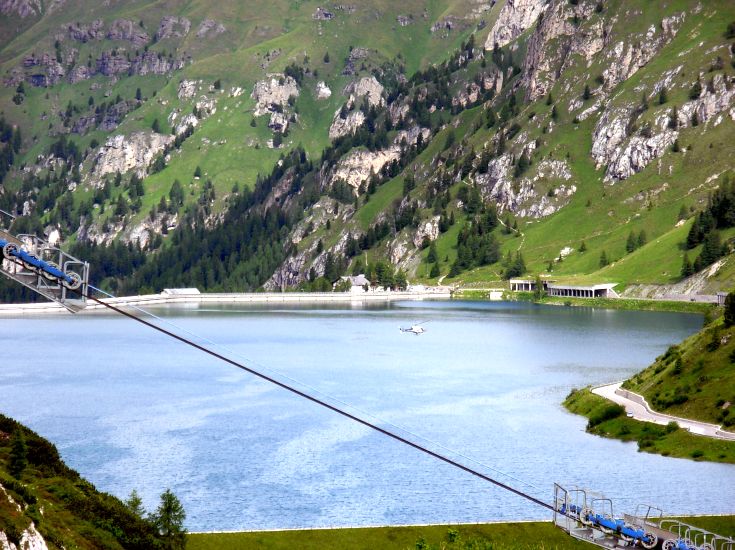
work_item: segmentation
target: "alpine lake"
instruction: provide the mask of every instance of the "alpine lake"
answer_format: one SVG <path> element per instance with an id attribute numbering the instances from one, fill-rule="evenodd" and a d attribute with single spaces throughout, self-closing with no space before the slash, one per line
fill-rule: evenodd
<path id="1" fill-rule="evenodd" d="M 505 302 L 407 301 L 374 305 L 174 306 L 151 310 L 163 318 L 154 322 L 253 368 L 550 503 L 554 484 L 590 488 L 614 500 L 615 513 L 634 512 L 638 503 L 655 505 L 670 514 L 732 513 L 735 500 L 735 467 L 639 453 L 636 445 L 585 434 L 586 419 L 566 412 L 560 404 L 572 388 L 623 380 L 647 366 L 656 356 L 702 327 L 699 315 L 546 306 Z M 186 526 L 192 531 L 481 522 L 551 518 L 545 509 L 254 376 L 123 317 L 94 313 L 71 316 L 0 318 L 2 413 L 17 419 L 56 444 L 64 460 L 102 490 L 124 498 L 135 488 L 150 511 L 156 507 L 159 493 L 170 487 L 187 510 Z M 427 332 L 418 336 L 398 330 L 419 321 Z"/>

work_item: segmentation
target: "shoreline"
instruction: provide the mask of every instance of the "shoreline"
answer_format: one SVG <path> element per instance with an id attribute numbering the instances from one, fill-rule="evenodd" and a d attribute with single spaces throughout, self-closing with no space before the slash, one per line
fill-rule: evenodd
<path id="1" fill-rule="evenodd" d="M 128 306 L 141 307 L 155 305 L 188 304 L 236 304 L 241 303 L 264 304 L 333 303 L 357 303 L 386 302 L 402 300 L 424 300 L 449 299 L 453 296 L 450 287 L 435 287 L 414 291 L 346 292 L 342 293 L 332 292 L 321 293 L 309 292 L 214 293 L 200 293 L 193 289 L 183 289 L 165 290 L 159 294 L 109 298 L 101 300 L 117 307 Z M 66 308 L 55 302 L 37 302 L 20 304 L 0 304 L 0 317 L 24 315 L 71 314 Z M 88 302 L 87 306 L 77 313 L 95 312 L 107 310 L 104 305 Z"/>

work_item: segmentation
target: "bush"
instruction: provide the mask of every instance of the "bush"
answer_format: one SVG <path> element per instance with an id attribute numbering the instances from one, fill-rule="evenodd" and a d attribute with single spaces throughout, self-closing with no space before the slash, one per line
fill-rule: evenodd
<path id="1" fill-rule="evenodd" d="M 703 456 L 704 454 L 705 453 L 701 450 L 697 449 L 697 450 L 692 451 L 690 456 L 693 458 L 699 458 Z"/>
<path id="2" fill-rule="evenodd" d="M 589 417 L 588 428 L 592 428 L 606 421 L 614 419 L 621 416 L 626 412 L 623 406 L 616 404 L 608 404 L 596 411 Z"/>

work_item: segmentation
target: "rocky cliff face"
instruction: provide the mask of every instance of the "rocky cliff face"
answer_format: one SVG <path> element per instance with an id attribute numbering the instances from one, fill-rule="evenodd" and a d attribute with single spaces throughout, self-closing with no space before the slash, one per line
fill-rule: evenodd
<path id="1" fill-rule="evenodd" d="M 125 173 L 133 169 L 140 177 L 144 176 L 147 168 L 156 155 L 162 152 L 164 148 L 174 140 L 174 136 L 147 132 L 137 132 L 128 136 L 118 135 L 109 138 L 96 154 L 94 160 L 94 167 L 92 171 L 92 177 L 98 181 L 107 174 Z"/>
<path id="2" fill-rule="evenodd" d="M 356 99 L 365 98 L 370 106 L 381 106 L 386 103 L 382 96 L 384 88 L 373 75 L 370 77 L 364 77 L 346 86 L 343 93 L 349 96 L 347 103 L 349 107 L 355 106 Z"/>
<path id="3" fill-rule="evenodd" d="M 548 0 L 507 0 L 500 12 L 495 24 L 489 34 L 485 43 L 485 49 L 492 50 L 496 43 L 501 47 L 513 41 L 527 29 L 531 27 L 545 11 L 547 7 Z"/>
<path id="4" fill-rule="evenodd" d="M 648 135 L 629 134 L 636 106 L 626 106 L 610 108 L 603 112 L 594 129 L 591 154 L 598 168 L 606 166 L 605 179 L 610 182 L 626 179 L 644 168 L 652 161 L 661 157 L 672 145 L 679 135 L 679 130 L 691 126 L 693 120 L 705 124 L 721 115 L 731 109 L 735 101 L 735 82 L 728 82 L 726 77 L 717 73 L 703 89 L 701 97 L 686 102 L 677 108 L 676 123 L 672 125 L 671 120 L 674 115 L 673 107 L 661 109 L 656 118 L 655 129 L 649 130 Z"/>
<path id="5" fill-rule="evenodd" d="M 566 161 L 546 159 L 540 162 L 535 170 L 535 175 L 516 179 L 512 178 L 513 166 L 512 153 L 506 153 L 490 161 L 486 174 L 476 174 L 475 181 L 485 198 L 496 203 L 500 212 L 511 212 L 520 217 L 539 218 L 551 215 L 567 204 L 576 190 L 576 185 L 571 184 L 572 174 Z"/>
<path id="6" fill-rule="evenodd" d="M 362 126 L 365 120 L 365 114 L 360 110 L 348 112 L 346 116 L 343 119 L 341 115 L 341 110 L 337 110 L 329 129 L 329 138 L 333 140 L 349 134 L 353 134 L 356 130 Z"/>
<path id="7" fill-rule="evenodd" d="M 650 61 L 677 33 L 686 14 L 682 13 L 671 17 L 665 18 L 661 21 L 660 28 L 652 25 L 643 36 L 635 37 L 639 40 L 628 42 L 618 41 L 606 55 L 607 67 L 603 72 L 605 90 L 610 90 L 633 75 Z"/>
<path id="8" fill-rule="evenodd" d="M 330 184 L 339 181 L 343 181 L 353 187 L 356 195 L 362 184 L 368 181 L 372 174 L 378 174 L 386 165 L 395 160 L 399 159 L 401 152 L 400 146 L 395 145 L 387 149 L 375 151 L 354 151 L 340 160 L 330 179 Z"/>
<path id="9" fill-rule="evenodd" d="M 526 90 L 527 99 L 534 100 L 547 94 L 574 55 L 582 55 L 588 62 L 605 46 L 608 32 L 606 25 L 611 25 L 612 21 L 605 22 L 601 19 L 583 27 L 576 25 L 573 21 L 589 19 L 594 10 L 594 6 L 587 2 L 571 5 L 567 0 L 553 0 L 545 11 L 542 19 L 533 32 L 529 40 L 527 56 L 524 62 L 522 83 Z"/>

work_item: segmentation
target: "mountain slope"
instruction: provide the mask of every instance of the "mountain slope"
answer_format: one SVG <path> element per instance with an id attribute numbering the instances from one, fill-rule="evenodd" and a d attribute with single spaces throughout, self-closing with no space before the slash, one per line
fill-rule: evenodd
<path id="1" fill-rule="evenodd" d="M 492 4 L 473 0 L 394 4 L 377 1 L 355 5 L 304 3 L 186 3 L 138 2 L 104 7 L 68 0 L 62 10 L 21 18 L 16 8 L 17 31 L 0 49 L 4 74 L 0 102 L 7 125 L 21 128 L 5 133 L 6 150 L 19 144 L 2 185 L 0 207 L 27 215 L 13 226 L 79 242 L 79 253 L 104 260 L 108 255 L 83 243 L 130 242 L 161 253 L 146 258 L 139 276 L 126 280 L 125 289 L 183 284 L 215 289 L 283 288 L 369 268 L 376 277 L 383 261 L 419 280 L 456 282 L 495 279 L 527 270 L 567 281 L 670 284 L 681 279 L 685 256 L 694 262 L 704 244 L 684 245 L 695 213 L 706 207 L 708 194 L 729 181 L 735 118 L 733 28 L 735 9 L 730 2 L 671 1 L 666 3 L 516 0 Z M 97 274 L 111 287 L 138 269 L 103 264 Z M 732 284 L 728 270 L 711 276 L 719 289 Z M 718 236 L 728 254 L 732 229 L 720 225 Z M 0 7 L 5 12 L 22 3 L 6 1 Z M 176 262 L 187 254 L 200 260 Z"/>

